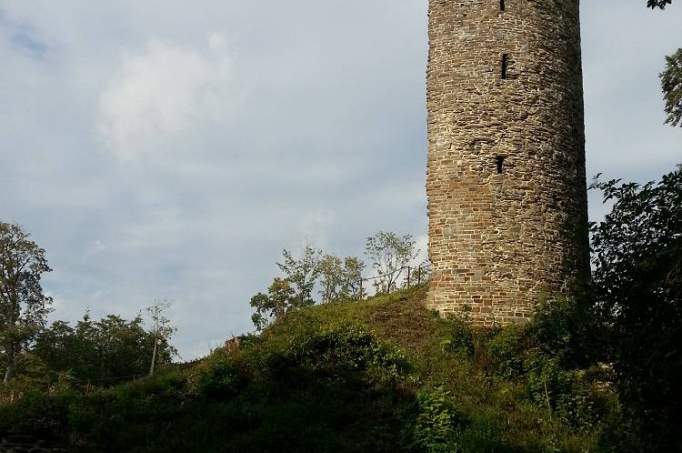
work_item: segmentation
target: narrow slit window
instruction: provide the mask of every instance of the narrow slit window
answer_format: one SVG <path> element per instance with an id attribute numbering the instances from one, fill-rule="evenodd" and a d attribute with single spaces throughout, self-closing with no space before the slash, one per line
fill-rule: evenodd
<path id="1" fill-rule="evenodd" d="M 497 175 L 498 174 L 502 174 L 504 170 L 504 166 L 505 158 L 504 156 L 497 156 L 495 160 L 496 162 Z"/>
<path id="2" fill-rule="evenodd" d="M 506 0 L 500 0 L 500 11 L 504 12 L 506 8 L 505 1 Z"/>
<path id="3" fill-rule="evenodd" d="M 503 54 L 502 58 L 501 67 L 501 78 L 505 81 L 508 77 L 509 59 L 509 55 L 507 54 Z"/>

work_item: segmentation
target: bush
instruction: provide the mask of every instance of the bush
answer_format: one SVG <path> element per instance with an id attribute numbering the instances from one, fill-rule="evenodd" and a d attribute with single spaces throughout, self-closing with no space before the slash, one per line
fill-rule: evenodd
<path id="1" fill-rule="evenodd" d="M 196 366 L 189 374 L 188 381 L 188 390 L 191 394 L 201 398 L 216 399 L 225 399 L 235 395 L 252 379 L 251 374 L 244 364 L 220 350 L 214 353 L 210 358 Z"/>
<path id="2" fill-rule="evenodd" d="M 489 367 L 499 376 L 506 379 L 515 378 L 524 373 L 524 360 L 523 353 L 527 346 L 527 333 L 524 327 L 520 326 L 508 326 L 508 327 L 498 330 L 487 343 L 487 351 L 489 358 Z"/>
<path id="3" fill-rule="evenodd" d="M 413 431 L 413 446 L 420 451 L 431 453 L 456 453 L 462 451 L 458 441 L 459 431 L 465 420 L 463 416 L 454 405 L 452 395 L 441 387 L 431 390 L 423 391 L 418 394 L 418 414 Z"/>
<path id="4" fill-rule="evenodd" d="M 470 325 L 461 319 L 453 318 L 452 321 L 453 327 L 450 339 L 445 341 L 443 344 L 449 351 L 462 354 L 470 358 L 474 356 L 474 334 Z"/>

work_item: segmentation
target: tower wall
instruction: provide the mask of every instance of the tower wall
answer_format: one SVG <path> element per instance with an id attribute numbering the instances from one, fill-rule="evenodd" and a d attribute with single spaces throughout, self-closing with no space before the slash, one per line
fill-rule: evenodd
<path id="1" fill-rule="evenodd" d="M 573 283 L 589 270 L 586 223 L 587 219 L 583 100 L 578 0 L 429 0 L 429 55 L 427 83 L 429 155 L 427 185 L 429 221 L 429 244 L 433 273 L 427 304 L 443 313 L 466 313 L 477 324 L 504 324 L 530 318 L 537 302 L 546 295 L 571 294 Z"/>

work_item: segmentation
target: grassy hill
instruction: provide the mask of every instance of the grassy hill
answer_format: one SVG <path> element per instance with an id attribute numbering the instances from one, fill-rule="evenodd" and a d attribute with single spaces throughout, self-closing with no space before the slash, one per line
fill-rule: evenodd
<path id="1" fill-rule="evenodd" d="M 360 302 L 327 304 L 292 313 L 259 336 L 246 336 L 197 363 L 163 371 L 157 376 L 85 395 L 65 388 L 48 395 L 27 395 L 17 404 L 0 407 L 0 431 L 35 435 L 75 451 L 190 452 L 575 452 L 607 451 L 620 418 L 617 401 L 609 386 L 607 370 L 570 367 L 559 345 L 543 340 L 551 314 L 531 326 L 475 331 L 459 320 L 444 320 L 422 307 L 426 288 L 420 287 Z"/>

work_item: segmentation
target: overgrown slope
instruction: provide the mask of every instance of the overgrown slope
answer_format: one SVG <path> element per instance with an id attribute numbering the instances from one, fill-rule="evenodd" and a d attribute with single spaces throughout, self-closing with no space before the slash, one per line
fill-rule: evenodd
<path id="1" fill-rule="evenodd" d="M 539 348 L 530 329 L 511 328 L 473 333 L 462 321 L 442 319 L 423 308 L 424 288 L 413 289 L 356 303 L 334 303 L 294 312 L 257 337 L 245 337 L 192 366 L 163 372 L 157 377 L 83 395 L 64 389 L 51 396 L 29 395 L 15 405 L 0 408 L 0 431 L 40 435 L 77 451 L 318 452 L 434 452 L 605 451 L 611 426 L 617 422 L 617 404 L 598 370 L 574 370 L 562 363 L 561 358 Z"/>

